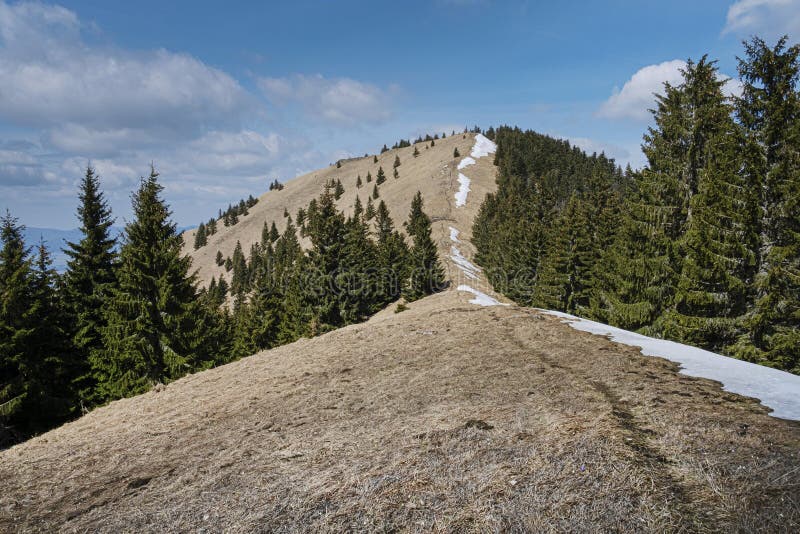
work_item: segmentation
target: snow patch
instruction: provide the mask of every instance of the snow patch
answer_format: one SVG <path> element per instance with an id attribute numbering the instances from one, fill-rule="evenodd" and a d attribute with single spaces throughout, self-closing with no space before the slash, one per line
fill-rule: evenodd
<path id="1" fill-rule="evenodd" d="M 458 237 L 459 237 L 460 231 L 457 229 L 451 226 L 449 226 L 450 236 L 451 241 L 455 243 L 459 243 L 461 242 Z"/>
<path id="2" fill-rule="evenodd" d="M 474 165 L 477 161 L 471 157 L 467 156 L 462 159 L 459 163 L 457 167 L 458 170 L 461 170 L 470 165 Z"/>
<path id="3" fill-rule="evenodd" d="M 482 134 L 476 134 L 475 143 L 470 155 L 476 159 L 489 155 L 488 154 L 496 152 L 497 147 L 496 144 L 487 138 Z"/>
<path id="4" fill-rule="evenodd" d="M 772 416 L 785 419 L 800 420 L 800 376 L 775 369 L 724 356 L 701 349 L 666 340 L 651 338 L 646 336 L 556 311 L 539 310 L 546 314 L 562 318 L 574 329 L 608 337 L 615 342 L 640 348 L 643 355 L 661 357 L 680 364 L 682 373 L 691 376 L 705 378 L 721 382 L 725 391 L 759 399 L 762 404 L 772 409 Z"/>
<path id="5" fill-rule="evenodd" d="M 478 291 L 467 285 L 458 285 L 457 290 L 471 293 L 476 297 L 468 301 L 472 304 L 483 306 L 508 306 L 508 304 L 501 303 L 492 297 L 482 292 Z"/>
<path id="6" fill-rule="evenodd" d="M 457 247 L 453 246 L 451 248 L 451 258 L 454 262 L 464 273 L 468 277 L 472 279 L 478 279 L 478 275 L 481 271 L 481 269 L 468 260 Z"/>
<path id="7" fill-rule="evenodd" d="M 470 190 L 470 184 L 471 182 L 469 178 L 460 172 L 458 176 L 459 190 L 455 194 L 456 203 L 456 207 L 463 207 L 466 203 L 467 197 Z"/>

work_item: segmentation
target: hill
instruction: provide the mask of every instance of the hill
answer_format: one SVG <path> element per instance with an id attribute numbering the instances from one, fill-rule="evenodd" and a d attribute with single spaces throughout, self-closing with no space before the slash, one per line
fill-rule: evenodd
<path id="1" fill-rule="evenodd" d="M 4 491 L 0 496 L 1 530 L 185 531 L 392 530 L 569 530 L 580 524 L 591 530 L 702 530 L 789 531 L 800 525 L 798 456 L 800 432 L 799 424 L 769 417 L 756 401 L 721 391 L 716 383 L 677 374 L 675 365 L 586 333 L 575 332 L 557 319 L 517 306 L 482 307 L 469 304 L 465 293 L 450 291 L 412 304 L 411 309 L 268 351 L 223 367 L 193 375 L 138 397 L 119 401 L 0 455 Z"/>
<path id="2" fill-rule="evenodd" d="M 579 332 L 549 312 L 514 305 L 495 294 L 473 262 L 472 224 L 485 194 L 495 190 L 492 142 L 482 136 L 459 134 L 438 142 L 433 148 L 409 147 L 342 163 L 289 181 L 283 190 L 265 193 L 236 226 L 223 227 L 197 252 L 186 246 L 203 283 L 224 272 L 214 261 L 217 250 L 229 256 L 238 240 L 246 248 L 260 238 L 265 221 L 283 227 L 285 210 L 292 215 L 318 194 L 327 180 L 340 179 L 346 189 L 338 207 L 351 210 L 357 191 L 364 201 L 372 185 L 355 188 L 356 179 L 383 167 L 388 179 L 379 192 L 397 222 L 405 219 L 412 196 L 421 190 L 450 284 L 448 291 L 411 303 L 407 311 L 384 310 L 366 322 L 269 350 L 224 366 L 191 375 L 136 397 L 115 401 L 57 429 L 0 453 L 0 531 L 286 531 L 301 530 L 510 531 L 585 530 L 608 531 L 792 531 L 800 528 L 800 423 L 770 416 L 760 401 L 723 390 L 718 382 L 679 373 L 679 365 L 589 332 L 608 334 L 626 344 L 644 341 L 570 318 Z M 751 395 L 780 381 L 791 395 L 800 388 L 776 370 L 765 379 L 752 376 Z M 400 156 L 399 179 L 390 176 L 394 157 Z"/>

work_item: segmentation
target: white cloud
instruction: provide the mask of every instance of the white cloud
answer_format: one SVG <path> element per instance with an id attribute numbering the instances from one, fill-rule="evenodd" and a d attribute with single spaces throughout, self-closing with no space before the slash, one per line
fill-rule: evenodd
<path id="1" fill-rule="evenodd" d="M 739 35 L 755 34 L 768 39 L 774 39 L 786 34 L 796 39 L 800 33 L 800 3 L 796 0 L 738 0 L 728 9 L 726 24 L 723 30 L 723 34 L 731 33 Z"/>
<path id="2" fill-rule="evenodd" d="M 647 120 L 650 116 L 648 109 L 652 108 L 655 101 L 654 94 L 662 92 L 664 83 L 679 84 L 682 79 L 680 69 L 686 66 L 683 60 L 673 60 L 644 67 L 635 73 L 623 86 L 621 90 L 615 89 L 614 93 L 602 104 L 597 113 L 599 117 L 616 119 L 623 118 L 638 120 Z"/>
<path id="3" fill-rule="evenodd" d="M 347 78 L 326 78 L 320 75 L 307 75 L 297 74 L 290 77 L 280 78 L 260 78 L 258 85 L 267 97 L 276 105 L 286 105 L 292 103 L 302 104 L 304 110 L 314 116 L 335 124 L 354 124 L 364 122 L 378 123 L 389 119 L 391 115 L 392 93 L 396 91 L 394 87 L 384 90 L 374 85 Z"/>
<path id="4" fill-rule="evenodd" d="M 597 117 L 613 119 L 630 119 L 638 121 L 647 121 L 651 116 L 649 110 L 655 107 L 655 94 L 663 94 L 665 81 L 675 86 L 680 85 L 683 80 L 681 72 L 686 66 L 686 61 L 676 59 L 658 64 L 646 66 L 637 71 L 623 86 L 621 90 L 615 89 L 613 93 L 600 107 L 596 113 Z M 727 95 L 740 96 L 742 91 L 742 84 L 738 79 L 729 77 L 720 73 L 717 78 L 726 80 L 723 90 Z"/>
<path id="5" fill-rule="evenodd" d="M 160 50 L 136 53 L 89 46 L 80 37 L 80 23 L 75 14 L 61 7 L 27 3 L 11 5 L 0 2 L 0 78 L 4 87 L 0 94 L 0 119 L 19 125 L 48 128 L 57 126 L 65 130 L 83 130 L 84 137 L 119 130 L 137 130 L 170 137 L 193 135 L 208 125 L 236 124 L 251 103 L 249 95 L 232 77 L 187 55 Z M 69 148 L 70 144 L 62 141 L 59 148 Z"/>

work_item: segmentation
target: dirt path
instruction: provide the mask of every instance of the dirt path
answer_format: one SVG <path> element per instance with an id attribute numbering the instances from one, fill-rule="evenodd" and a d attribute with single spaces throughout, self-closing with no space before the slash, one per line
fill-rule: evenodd
<path id="1" fill-rule="evenodd" d="M 757 402 L 721 391 L 717 384 L 676 374 L 674 364 L 571 328 L 529 309 L 511 306 L 483 308 L 466 303 L 471 295 L 448 292 L 412 304 L 411 309 L 256 355 L 230 365 L 189 377 L 142 396 L 113 403 L 73 423 L 0 454 L 0 531 L 44 530 L 155 531 L 403 530 L 408 531 L 575 531 L 790 531 L 800 529 L 800 425 L 771 418 Z"/>

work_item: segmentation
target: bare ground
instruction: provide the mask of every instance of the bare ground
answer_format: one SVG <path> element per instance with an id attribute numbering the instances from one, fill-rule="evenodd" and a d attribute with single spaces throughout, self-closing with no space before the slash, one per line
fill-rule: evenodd
<path id="1" fill-rule="evenodd" d="M 411 304 L 411 309 L 255 355 L 230 365 L 188 377 L 139 397 L 115 402 L 61 428 L 0 453 L 0 531 L 343 531 L 798 531 L 800 527 L 800 425 L 770 417 L 756 401 L 725 392 L 714 382 L 679 375 L 674 364 L 571 328 L 530 309 L 515 306 L 484 308 L 467 304 L 468 294 L 451 291 Z"/>

